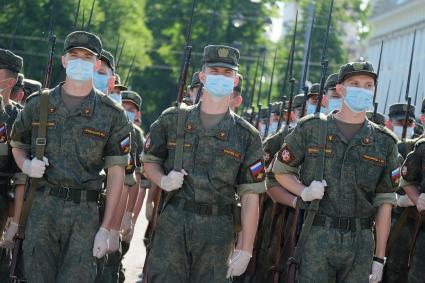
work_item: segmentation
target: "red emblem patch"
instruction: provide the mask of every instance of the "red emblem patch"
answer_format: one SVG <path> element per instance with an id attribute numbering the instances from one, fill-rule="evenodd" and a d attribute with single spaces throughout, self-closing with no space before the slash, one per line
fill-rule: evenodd
<path id="1" fill-rule="evenodd" d="M 281 149 L 278 154 L 279 160 L 283 163 L 287 164 L 293 161 L 295 158 L 293 154 L 288 147 L 287 144 L 284 144 L 284 145 Z"/>

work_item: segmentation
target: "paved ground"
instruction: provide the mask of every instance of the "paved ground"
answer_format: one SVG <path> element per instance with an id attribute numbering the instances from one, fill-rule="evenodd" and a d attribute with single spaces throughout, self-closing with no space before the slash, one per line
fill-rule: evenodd
<path id="1" fill-rule="evenodd" d="M 126 279 L 125 282 L 134 283 L 140 283 L 142 278 L 138 276 L 142 274 L 142 272 L 145 256 L 145 247 L 143 243 L 143 238 L 145 230 L 147 226 L 147 222 L 144 211 L 145 211 L 145 205 L 143 207 L 135 227 L 135 232 L 133 238 L 131 242 L 130 248 L 123 261 L 123 264 L 125 268 L 125 275 Z"/>

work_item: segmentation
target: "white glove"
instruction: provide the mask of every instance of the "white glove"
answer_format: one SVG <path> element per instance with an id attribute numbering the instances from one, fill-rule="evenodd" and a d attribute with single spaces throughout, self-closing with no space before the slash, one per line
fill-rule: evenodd
<path id="1" fill-rule="evenodd" d="M 43 161 L 39 160 L 38 159 L 34 157 L 32 160 L 26 159 L 23 164 L 22 168 L 22 172 L 30 177 L 35 178 L 41 178 L 45 172 L 46 166 L 50 166 L 47 158 L 43 156 Z"/>
<path id="2" fill-rule="evenodd" d="M 132 228 L 133 224 L 134 225 L 132 221 L 133 213 L 128 211 L 126 211 L 123 217 L 120 230 L 121 230 L 121 234 L 124 236 L 128 234 Z"/>
<path id="3" fill-rule="evenodd" d="M 252 256 L 252 254 L 242 250 L 236 250 L 238 249 L 234 250 L 231 256 L 229 261 L 229 265 L 227 273 L 226 278 L 229 278 L 235 276 L 239 276 L 243 274 L 245 272 L 250 260 Z"/>
<path id="4" fill-rule="evenodd" d="M 147 220 L 150 221 L 151 221 L 153 212 L 153 208 L 154 208 L 153 202 L 147 202 L 146 204 L 145 211 L 145 215 Z"/>
<path id="5" fill-rule="evenodd" d="M 325 189 L 324 189 L 327 185 L 326 180 L 321 180 L 323 181 L 312 181 L 309 187 L 305 187 L 301 194 L 301 197 L 303 201 L 308 202 L 318 199 L 322 199 L 324 194 Z"/>
<path id="6" fill-rule="evenodd" d="M 113 253 L 119 249 L 119 245 L 120 235 L 119 231 L 111 229 L 108 234 L 108 248 L 107 253 Z"/>
<path id="7" fill-rule="evenodd" d="M 414 206 L 414 204 L 407 195 L 402 195 L 396 194 L 397 202 L 397 206 L 400 207 L 409 207 Z"/>
<path id="8" fill-rule="evenodd" d="M 164 190 L 168 192 L 178 189 L 183 185 L 184 177 L 187 173 L 183 168 L 182 172 L 172 171 L 167 175 L 162 177 L 160 187 Z"/>
<path id="9" fill-rule="evenodd" d="M 3 233 L 3 238 L 0 242 L 0 248 L 11 249 L 14 247 L 14 238 L 18 230 L 19 225 L 12 220 L 12 218 L 8 218 L 7 223 L 8 223 L 7 227 Z"/>
<path id="10" fill-rule="evenodd" d="M 417 201 L 416 207 L 417 207 L 418 212 L 421 212 L 425 210 L 425 194 L 423 193 L 421 193 L 418 198 Z"/>
<path id="11" fill-rule="evenodd" d="M 131 242 L 134 232 L 134 225 L 133 225 L 131 230 L 128 232 L 130 233 L 128 233 L 122 237 L 122 240 L 127 243 L 129 244 Z"/>
<path id="12" fill-rule="evenodd" d="M 106 229 L 101 227 L 98 231 L 95 237 L 93 249 L 93 256 L 99 259 L 103 257 L 107 253 L 108 249 L 108 239 L 109 231 Z"/>
<path id="13" fill-rule="evenodd" d="M 369 283 L 377 283 L 381 281 L 382 279 L 384 265 L 383 264 L 376 261 L 373 261 L 372 267 L 372 271 L 370 275 L 369 276 Z"/>

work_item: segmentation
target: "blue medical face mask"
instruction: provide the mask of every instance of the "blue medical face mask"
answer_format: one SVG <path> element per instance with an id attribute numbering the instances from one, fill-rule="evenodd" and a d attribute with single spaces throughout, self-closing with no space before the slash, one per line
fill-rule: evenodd
<path id="1" fill-rule="evenodd" d="M 128 111 L 126 111 L 127 115 L 128 118 L 130 122 L 134 123 L 136 114 L 132 112 Z"/>
<path id="2" fill-rule="evenodd" d="M 97 73 L 99 72 L 94 72 L 93 77 L 93 83 L 96 89 L 97 89 L 106 94 L 107 92 L 108 86 L 108 82 L 110 78 L 110 76 L 102 74 Z"/>
<path id="3" fill-rule="evenodd" d="M 314 114 L 315 114 L 316 110 L 316 104 L 307 103 L 307 115 Z M 325 114 L 325 110 L 324 107 L 321 107 L 320 112 Z"/>
<path id="4" fill-rule="evenodd" d="M 75 59 L 73 60 L 69 60 L 67 65 L 66 72 L 67 76 L 69 76 L 72 80 L 76 81 L 85 82 L 93 78 L 94 69 L 95 63 L 80 59 Z"/>
<path id="5" fill-rule="evenodd" d="M 369 110 L 372 106 L 373 102 L 373 91 L 362 88 L 354 87 L 346 87 L 346 95 L 344 101 L 345 105 L 353 112 L 357 113 Z"/>
<path id="6" fill-rule="evenodd" d="M 108 96 L 116 102 L 116 103 L 121 104 L 122 102 L 122 98 L 120 94 L 118 93 L 110 93 Z"/>
<path id="7" fill-rule="evenodd" d="M 340 97 L 339 99 L 335 98 L 330 98 L 328 104 L 328 113 L 332 113 L 333 112 L 336 110 L 341 110 L 342 104 L 342 100 Z"/>
<path id="8" fill-rule="evenodd" d="M 206 78 L 205 86 L 204 86 L 206 91 L 214 97 L 221 99 L 226 97 L 230 95 L 233 91 L 234 85 L 234 79 L 230 77 L 228 77 L 221 75 L 207 75 Z"/>

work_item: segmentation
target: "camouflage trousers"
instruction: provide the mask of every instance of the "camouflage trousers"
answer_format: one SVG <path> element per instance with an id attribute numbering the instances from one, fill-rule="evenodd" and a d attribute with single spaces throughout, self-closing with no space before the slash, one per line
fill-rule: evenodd
<path id="1" fill-rule="evenodd" d="M 26 228 L 26 238 L 24 242 L 23 249 L 25 275 L 29 283 L 72 282 L 94 282 L 96 275 L 96 262 L 92 254 L 93 243 L 95 235 L 99 227 L 98 209 L 96 202 L 84 202 L 76 203 L 72 201 L 65 201 L 53 196 L 49 196 L 48 193 L 37 192 L 35 197 Z"/>
<path id="2" fill-rule="evenodd" d="M 302 283 L 306 282 L 310 283 L 315 282 L 320 283 L 325 282 L 329 283 L 333 282 L 356 283 L 369 282 L 368 278 L 372 264 L 374 252 L 374 242 L 373 235 L 371 230 L 345 231 L 337 229 L 332 229 L 327 225 L 324 227 L 316 226 L 312 226 L 310 233 L 307 238 L 299 269 L 298 281 Z"/>
<path id="3" fill-rule="evenodd" d="M 120 282 L 120 283 L 125 281 L 125 277 L 123 268 L 122 264 L 122 260 L 124 256 L 129 250 L 129 244 L 120 240 L 120 246 L 119 250 L 111 254 L 107 255 L 107 259 L 105 263 L 100 266 L 100 272 L 98 272 L 95 282 L 100 283 L 114 282 L 116 283 Z"/>
<path id="4" fill-rule="evenodd" d="M 410 212 L 398 235 L 393 235 L 394 229 L 397 225 L 400 214 L 401 211 L 405 211 L 405 208 L 399 208 L 393 209 L 393 222 L 390 237 L 392 244 L 387 254 L 387 259 L 386 263 L 382 282 L 387 283 L 407 282 L 409 253 L 411 246 L 411 241 L 414 233 L 416 216 L 416 207 L 413 207 Z M 393 239 L 391 238 L 396 237 Z"/>
<path id="5" fill-rule="evenodd" d="M 187 283 L 212 282 L 216 283 L 225 282 L 231 282 L 226 278 L 227 266 L 227 261 L 234 246 L 234 239 L 233 222 L 231 216 L 203 216 L 185 211 L 170 204 L 168 204 L 158 218 L 155 234 L 147 263 L 147 270 L 148 282 L 161 283 Z"/>
<path id="6" fill-rule="evenodd" d="M 422 225 L 422 229 L 417 236 L 416 242 L 414 247 L 413 252 L 410 268 L 408 275 L 408 280 L 407 282 L 411 283 L 415 283 L 424 282 L 425 260 L 425 225 Z"/>

